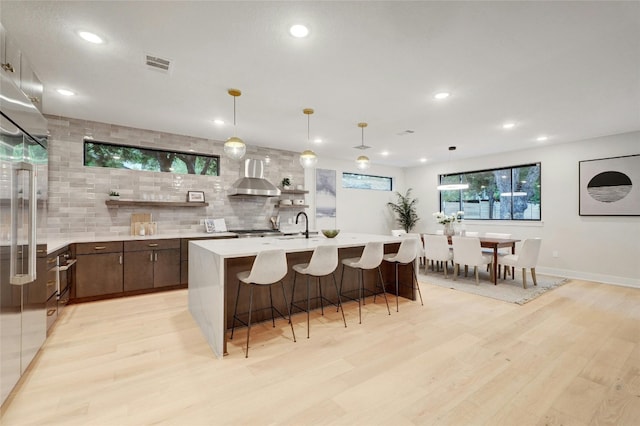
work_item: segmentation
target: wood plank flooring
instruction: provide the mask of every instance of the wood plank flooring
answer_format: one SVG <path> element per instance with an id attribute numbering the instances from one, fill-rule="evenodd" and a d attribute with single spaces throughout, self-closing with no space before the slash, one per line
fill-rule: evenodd
<path id="1" fill-rule="evenodd" d="M 298 314 L 293 317 L 298 342 L 293 343 L 287 322 L 263 323 L 252 328 L 250 358 L 244 359 L 245 329 L 240 329 L 229 345 L 229 356 L 216 360 L 188 311 L 186 290 L 68 306 L 46 344 L 2 410 L 0 424 L 9 425 L 305 425 L 324 424 L 347 425 L 640 425 L 640 290 L 580 281 L 573 281 L 521 306 L 425 284 L 421 285 L 425 305 L 400 299 L 400 312 L 389 316 L 381 299 L 368 298 L 360 326 L 355 302 L 344 304 L 348 327 L 344 329 L 339 312 L 327 308 L 324 318 L 315 312 L 311 319 L 311 339 L 306 339 L 306 315 Z"/>

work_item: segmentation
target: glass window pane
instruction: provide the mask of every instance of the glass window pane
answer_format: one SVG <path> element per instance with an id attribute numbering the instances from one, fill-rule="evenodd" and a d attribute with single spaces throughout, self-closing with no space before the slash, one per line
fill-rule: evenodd
<path id="1" fill-rule="evenodd" d="M 392 178 L 387 177 L 367 175 L 343 172 L 342 177 L 342 184 L 343 188 L 362 189 L 366 189 L 388 191 L 392 191 Z"/>
<path id="2" fill-rule="evenodd" d="M 540 183 L 541 165 L 540 163 L 522 166 L 469 172 L 447 175 L 439 175 L 440 184 L 464 183 L 469 185 L 468 189 L 440 191 L 440 199 L 441 211 L 450 215 L 462 209 L 465 219 L 488 220 L 541 220 L 541 187 Z"/>
<path id="3" fill-rule="evenodd" d="M 213 176 L 219 176 L 219 156 L 187 153 L 144 148 L 89 141 L 84 141 L 84 165 L 94 167 L 106 167 L 145 171 L 167 172 L 179 174 L 195 174 Z"/>

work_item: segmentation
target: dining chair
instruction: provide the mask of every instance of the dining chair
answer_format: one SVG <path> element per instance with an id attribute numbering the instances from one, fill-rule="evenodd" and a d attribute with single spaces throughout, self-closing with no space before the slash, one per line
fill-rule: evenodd
<path id="1" fill-rule="evenodd" d="M 534 285 L 537 285 L 535 269 L 539 255 L 542 240 L 539 238 L 531 238 L 525 240 L 519 253 L 517 254 L 509 254 L 501 257 L 500 261 L 504 268 L 504 277 L 506 278 L 507 267 L 522 268 L 523 288 L 527 289 L 526 282 L 526 268 L 530 269 Z M 512 279 L 516 278 L 514 273 Z"/>
<path id="2" fill-rule="evenodd" d="M 450 248 L 447 237 L 443 235 L 437 235 L 423 234 L 424 242 L 425 269 L 425 273 L 429 262 L 428 261 L 434 262 L 438 265 L 442 262 L 445 276 L 446 278 L 448 275 L 448 262 L 453 261 L 453 254 Z"/>
<path id="3" fill-rule="evenodd" d="M 390 253 L 383 256 L 384 261 L 394 264 L 395 270 L 396 307 L 398 313 L 399 311 L 399 274 L 398 269 L 399 265 L 411 265 L 412 280 L 411 287 L 413 291 L 417 289 L 422 306 L 423 302 L 414 264 L 417 256 L 420 254 L 419 248 L 421 244 L 421 241 L 418 234 L 405 234 L 405 237 L 401 243 L 397 253 Z"/>
<path id="4" fill-rule="evenodd" d="M 493 260 L 492 256 L 484 255 L 482 253 L 479 237 L 467 237 L 453 236 L 452 240 L 454 260 L 454 280 L 456 280 L 458 275 L 460 264 L 464 265 L 473 266 L 475 276 L 476 284 L 479 285 L 478 266 L 485 265 L 492 265 Z M 491 276 L 491 280 L 493 280 L 493 267 L 490 271 Z"/>
<path id="5" fill-rule="evenodd" d="M 491 238 L 510 239 L 512 236 L 512 234 L 506 233 L 497 233 L 487 232 L 484 237 Z M 498 248 L 497 253 L 498 257 L 506 255 L 511 254 L 511 248 Z M 489 254 L 493 256 L 493 249 L 483 249 L 483 254 Z M 498 278 L 500 278 L 501 269 L 499 267 L 497 270 L 498 274 Z M 500 264 L 499 260 L 497 264 Z"/>
<path id="6" fill-rule="evenodd" d="M 287 320 L 287 318 L 273 306 L 272 286 L 276 284 L 281 284 L 284 301 L 287 310 L 289 323 L 291 327 L 294 342 L 296 341 L 295 334 L 291 320 L 290 310 L 282 280 L 287 275 L 287 261 L 285 252 L 283 249 L 260 251 L 254 261 L 250 271 L 242 271 L 237 274 L 238 284 L 230 340 L 233 339 L 236 321 L 247 326 L 246 351 L 245 358 L 248 358 L 251 324 L 253 297 L 254 288 L 265 287 L 269 287 L 269 295 L 272 323 L 275 328 L 275 322 L 274 311 Z M 237 312 L 240 293 L 242 284 L 249 285 L 249 297 L 248 318 L 247 323 L 240 319 Z"/>
<path id="7" fill-rule="evenodd" d="M 320 245 L 315 248 L 309 263 L 293 265 L 294 277 L 292 288 L 291 305 L 291 311 L 296 308 L 307 313 L 307 338 L 309 338 L 310 332 L 310 312 L 311 308 L 310 285 L 310 276 L 317 277 L 318 296 L 312 298 L 319 300 L 321 308 L 321 314 L 324 315 L 324 302 L 335 306 L 342 311 L 342 316 L 345 327 L 347 327 L 339 291 L 334 273 L 338 265 L 338 249 L 336 245 L 330 244 L 325 245 Z M 294 301 L 296 282 L 297 275 L 306 275 L 306 307 L 299 306 L 304 301 Z M 337 304 L 323 296 L 321 278 L 331 276 L 337 296 Z"/>

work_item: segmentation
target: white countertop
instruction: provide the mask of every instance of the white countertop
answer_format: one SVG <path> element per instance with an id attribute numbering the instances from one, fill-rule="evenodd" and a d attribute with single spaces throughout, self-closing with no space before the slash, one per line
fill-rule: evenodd
<path id="1" fill-rule="evenodd" d="M 86 236 L 63 238 L 47 239 L 47 250 L 48 254 L 73 243 L 92 243 L 97 242 L 120 241 L 150 240 L 155 239 L 188 238 L 235 238 L 237 234 L 229 232 L 210 233 L 190 231 L 191 232 L 160 233 L 148 236 L 122 235 L 94 236 Z"/>
<path id="2" fill-rule="evenodd" d="M 266 250 L 279 249 L 283 249 L 288 253 L 310 251 L 314 250 L 318 245 L 325 244 L 335 244 L 338 248 L 355 247 L 362 246 L 369 242 L 398 243 L 402 241 L 402 237 L 396 237 L 385 235 L 353 233 L 341 233 L 332 240 L 321 235 L 307 238 L 281 236 L 275 237 L 251 238 L 244 238 L 222 241 L 210 240 L 192 241 L 191 244 L 212 252 L 224 258 L 228 258 L 250 256 L 255 256 L 259 252 Z"/>

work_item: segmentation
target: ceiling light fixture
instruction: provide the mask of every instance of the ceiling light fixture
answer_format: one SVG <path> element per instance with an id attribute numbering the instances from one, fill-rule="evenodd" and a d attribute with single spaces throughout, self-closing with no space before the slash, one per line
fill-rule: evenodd
<path id="1" fill-rule="evenodd" d="M 233 104 L 234 105 L 233 114 L 234 136 L 230 137 L 224 144 L 224 154 L 231 159 L 235 160 L 239 160 L 243 158 L 246 152 L 246 146 L 242 139 L 238 138 L 236 135 L 236 98 L 241 95 L 241 91 L 237 89 L 229 89 L 228 94 L 232 96 L 234 101 Z"/>
<path id="2" fill-rule="evenodd" d="M 450 95 L 450 93 L 446 92 L 441 92 L 434 95 L 434 98 L 438 100 L 442 100 L 448 98 Z"/>
<path id="3" fill-rule="evenodd" d="M 470 188 L 468 183 L 451 183 L 449 184 L 441 184 L 437 186 L 437 189 L 441 191 L 448 190 L 461 190 Z M 449 161 L 451 156 L 451 152 L 455 151 L 456 150 L 456 146 L 451 146 L 448 148 L 449 152 Z"/>
<path id="4" fill-rule="evenodd" d="M 316 154 L 310 149 L 305 149 L 300 155 L 299 161 L 303 168 L 313 168 L 317 163 L 318 159 Z M 307 117 L 307 147 L 310 142 L 310 115 L 314 113 L 314 110 L 310 108 L 304 108 L 303 112 Z"/>
<path id="5" fill-rule="evenodd" d="M 74 96 L 75 94 L 76 93 L 68 89 L 61 88 L 56 90 L 58 93 L 64 96 Z"/>
<path id="6" fill-rule="evenodd" d="M 356 164 L 359 170 L 364 170 L 370 167 L 370 161 L 367 156 L 361 155 L 356 160 Z M 364 128 L 369 125 L 365 122 L 361 122 L 356 125 L 361 128 L 361 145 L 355 148 L 365 150 L 371 147 L 364 145 Z"/>
<path id="7" fill-rule="evenodd" d="M 515 123 L 511 122 L 506 122 L 508 123 L 504 123 L 502 126 L 503 129 L 511 129 L 515 127 Z"/>
<path id="8" fill-rule="evenodd" d="M 223 125 L 225 124 L 224 120 L 220 119 L 214 119 L 213 123 L 217 125 Z"/>
<path id="9" fill-rule="evenodd" d="M 81 30 L 77 32 L 78 36 L 82 38 L 84 40 L 91 43 L 96 44 L 102 44 L 104 43 L 104 39 L 97 35 L 91 32 Z"/>
<path id="10" fill-rule="evenodd" d="M 291 26 L 289 30 L 290 34 L 295 37 L 298 38 L 302 38 L 306 37 L 309 33 L 309 29 L 305 26 L 301 24 L 296 24 L 292 26 Z"/>
<path id="11" fill-rule="evenodd" d="M 548 137 L 546 136 L 539 136 L 536 140 L 539 142 L 543 142 L 548 140 Z"/>

